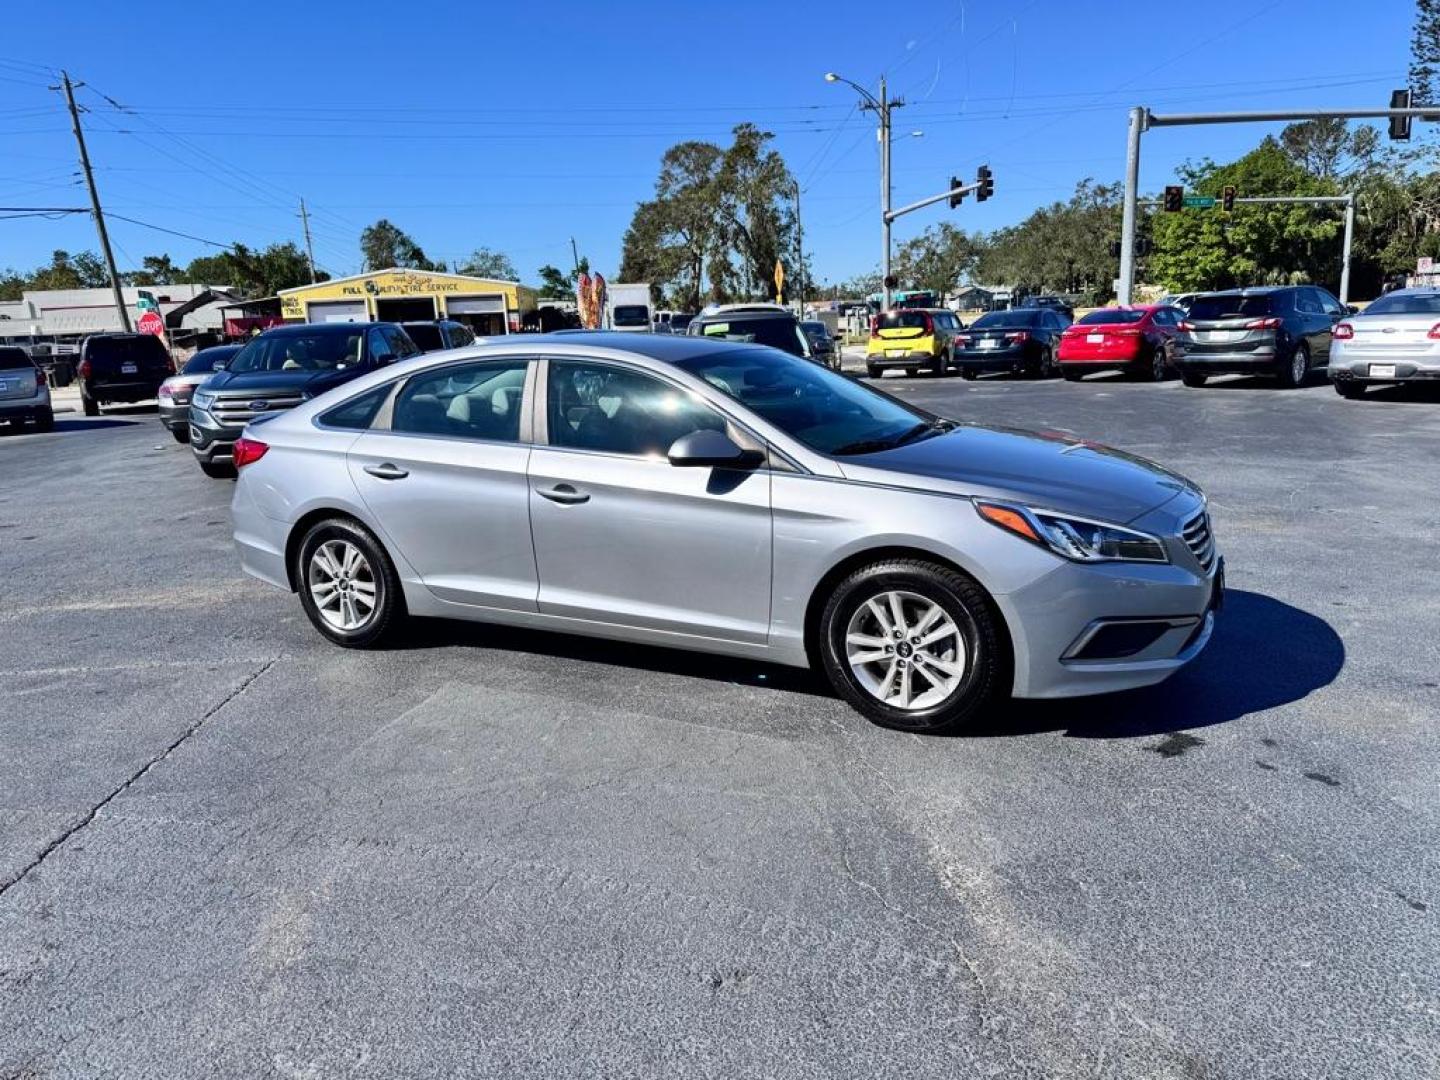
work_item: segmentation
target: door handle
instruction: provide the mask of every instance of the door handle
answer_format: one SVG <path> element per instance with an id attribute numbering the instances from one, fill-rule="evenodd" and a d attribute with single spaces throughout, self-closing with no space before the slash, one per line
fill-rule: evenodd
<path id="1" fill-rule="evenodd" d="M 563 505 L 575 505 L 587 502 L 591 496 L 579 491 L 569 484 L 561 483 L 550 489 L 536 489 L 536 493 L 550 501 Z"/>
<path id="2" fill-rule="evenodd" d="M 383 480 L 395 480 L 402 479 L 408 476 L 408 471 L 388 462 L 384 464 L 364 466 L 364 472 Z"/>

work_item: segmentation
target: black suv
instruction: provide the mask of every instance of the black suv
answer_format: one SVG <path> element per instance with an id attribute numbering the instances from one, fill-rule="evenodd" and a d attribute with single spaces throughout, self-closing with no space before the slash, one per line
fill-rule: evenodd
<path id="1" fill-rule="evenodd" d="M 401 326 L 417 347 L 424 352 L 431 352 L 451 349 L 473 344 L 475 340 L 475 334 L 465 325 L 456 321 L 443 319 L 431 321 L 403 322 Z"/>
<path id="2" fill-rule="evenodd" d="M 691 320 L 686 329 L 687 335 L 760 344 L 808 359 L 814 359 L 814 353 L 809 339 L 794 314 L 780 305 L 722 305 L 717 309 L 704 312 Z"/>
<path id="3" fill-rule="evenodd" d="M 1202 387 L 1210 376 L 1225 373 L 1276 376 L 1281 386 L 1292 388 L 1302 385 L 1315 367 L 1326 368 L 1333 329 L 1347 311 L 1327 290 L 1310 285 L 1243 289 L 1195 295 L 1176 336 L 1177 364 L 1186 387 Z"/>
<path id="4" fill-rule="evenodd" d="M 399 325 L 391 323 L 331 323 L 291 325 L 273 328 L 252 339 L 229 362 L 226 368 L 196 390 L 191 400 L 189 416 L 191 446 L 200 467 L 210 477 L 234 476 L 231 449 L 247 423 L 260 414 L 285 410 L 374 369 L 421 352 Z"/>
<path id="5" fill-rule="evenodd" d="M 116 334 L 93 334 L 83 339 L 80 348 L 77 369 L 83 413 L 87 416 L 98 416 L 101 404 L 136 402 L 156 398 L 160 384 L 175 372 L 174 362 L 158 337 L 148 334 Z"/>

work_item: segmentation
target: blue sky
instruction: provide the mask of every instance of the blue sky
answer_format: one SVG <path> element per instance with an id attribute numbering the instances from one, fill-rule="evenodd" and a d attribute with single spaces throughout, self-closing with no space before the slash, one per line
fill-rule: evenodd
<path id="1" fill-rule="evenodd" d="M 16 1 L 24 10 L 0 42 L 0 206 L 84 206 L 64 104 L 39 65 L 66 69 L 81 81 L 90 151 L 107 211 L 211 240 L 261 244 L 300 237 L 297 201 L 302 194 L 313 209 L 317 262 L 336 275 L 359 270 L 358 230 L 383 215 L 411 233 L 432 258 L 458 259 L 480 244 L 508 252 L 527 281 L 543 262 L 569 266 L 571 236 L 598 269 L 612 276 L 634 203 L 650 195 L 662 151 L 686 137 L 725 141 L 730 126 L 748 119 L 768 130 L 803 186 L 806 245 L 818 278 L 836 282 L 879 263 L 878 158 L 872 116 L 854 110 L 854 91 L 822 80 L 830 69 L 873 88 L 882 72 L 909 104 L 895 113 L 898 139 L 894 151 L 896 205 L 931 194 L 988 160 L 997 178 L 992 202 L 922 210 L 896 224 L 897 244 L 941 219 L 982 231 L 1018 221 L 1039 205 L 1067 197 L 1080 177 L 1117 180 L 1123 171 L 1126 107 L 1146 103 L 1156 111 L 1387 104 L 1390 89 L 1404 84 L 1413 3 L 1377 0 L 1361 9 L 1338 0 L 1274 0 L 1198 5 L 1050 0 L 939 0 L 926 4 L 645 3 L 516 5 L 438 0 L 413 6 L 320 0 L 242 5 Z M 1278 124 L 1161 130 L 1147 136 L 1141 186 L 1157 189 L 1186 158 L 1238 156 Z M 91 221 L 79 216 L 0 220 L 0 267 L 31 268 L 57 249 L 95 248 Z M 162 250 L 181 262 L 215 249 L 116 219 L 110 225 L 122 270 Z"/>

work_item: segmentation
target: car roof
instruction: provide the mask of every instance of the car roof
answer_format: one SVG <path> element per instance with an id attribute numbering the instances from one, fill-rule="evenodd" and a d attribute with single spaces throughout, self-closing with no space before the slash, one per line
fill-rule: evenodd
<path id="1" fill-rule="evenodd" d="M 441 318 L 442 319 L 420 320 L 406 320 L 398 324 L 404 327 L 421 325 L 430 326 L 458 326 L 462 325 L 456 320 Z"/>
<path id="2" fill-rule="evenodd" d="M 691 321 L 719 321 L 732 322 L 748 320 L 783 318 L 799 321 L 790 310 L 778 307 L 771 308 L 746 308 L 724 309 L 717 311 L 702 313 Z"/>
<path id="3" fill-rule="evenodd" d="M 1306 286 L 1256 286 L 1231 289 L 1198 292 L 1193 295 L 1195 299 L 1212 297 L 1233 296 L 1265 295 Z"/>
<path id="4" fill-rule="evenodd" d="M 242 348 L 244 343 L 229 343 L 209 346 L 198 350 L 194 355 L 198 356 L 205 353 L 224 352 L 235 352 Z"/>
<path id="5" fill-rule="evenodd" d="M 381 326 L 398 326 L 394 323 L 375 321 L 360 322 L 303 323 L 289 324 L 272 327 L 262 332 L 262 336 L 288 336 L 313 333 L 351 333 Z"/>
<path id="6" fill-rule="evenodd" d="M 541 334 L 513 335 L 527 346 L 541 346 L 550 343 L 572 348 L 578 345 L 585 345 L 631 353 L 666 363 L 678 363 L 716 348 L 757 347 L 752 344 L 723 341 L 698 335 L 641 334 L 598 330 L 568 330 Z M 496 346 L 510 343 L 510 334 L 484 339 L 486 345 Z"/>

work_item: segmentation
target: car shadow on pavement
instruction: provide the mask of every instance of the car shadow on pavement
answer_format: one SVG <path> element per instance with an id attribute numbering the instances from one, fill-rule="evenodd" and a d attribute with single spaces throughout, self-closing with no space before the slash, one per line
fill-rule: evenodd
<path id="1" fill-rule="evenodd" d="M 139 417 L 132 419 L 123 419 L 116 417 L 76 418 L 70 419 L 57 417 L 54 427 L 56 432 L 91 430 L 103 428 L 126 427 L 135 425 L 143 422 Z"/>
<path id="2" fill-rule="evenodd" d="M 1216 725 L 1299 700 L 1334 680 L 1345 663 L 1344 641 L 1324 619 L 1263 594 L 1230 589 L 1210 643 L 1196 660 L 1164 683 L 1142 689 L 1093 697 L 1058 700 L 1015 700 L 986 724 L 965 734 L 992 737 L 1058 731 L 1075 738 L 1136 738 Z"/>

